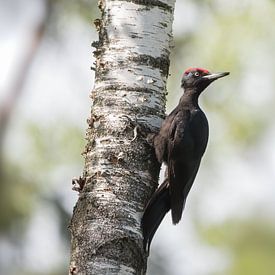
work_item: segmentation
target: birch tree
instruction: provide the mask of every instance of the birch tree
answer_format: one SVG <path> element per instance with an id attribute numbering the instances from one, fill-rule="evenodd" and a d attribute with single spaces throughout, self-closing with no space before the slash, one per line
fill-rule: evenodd
<path id="1" fill-rule="evenodd" d="M 166 85 L 169 67 L 169 59 L 172 37 L 172 25 L 175 0 L 99 0 L 99 6 L 102 17 L 94 21 L 99 34 L 99 40 L 92 44 L 96 49 L 93 54 L 96 58 L 95 67 L 95 83 L 91 96 L 92 102 L 91 113 L 86 134 L 87 143 L 83 154 L 85 161 L 83 175 L 78 179 L 73 181 L 75 189 L 79 190 L 79 198 L 74 209 L 70 227 L 72 238 L 70 274 L 142 274 L 146 273 L 147 256 L 144 252 L 142 242 L 143 238 L 140 223 L 144 208 L 152 193 L 157 186 L 160 166 L 156 160 L 148 135 L 157 132 L 165 115 Z"/>

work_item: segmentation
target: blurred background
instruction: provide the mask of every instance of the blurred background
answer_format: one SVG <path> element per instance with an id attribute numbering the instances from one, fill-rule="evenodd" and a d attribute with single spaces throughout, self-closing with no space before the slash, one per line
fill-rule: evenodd
<path id="1" fill-rule="evenodd" d="M 175 106 L 181 94 L 180 79 L 185 68 L 192 66 L 204 67 L 212 71 L 231 71 L 230 76 L 214 83 L 201 98 L 201 105 L 207 114 L 210 125 L 210 141 L 197 178 L 189 196 L 182 221 L 178 226 L 172 226 L 170 215 L 165 218 L 152 243 L 148 275 L 247 275 L 270 275 L 275 273 L 275 148 L 274 144 L 275 138 L 275 81 L 275 31 L 274 27 L 275 1 L 271 0 L 230 1 L 214 0 L 177 0 L 174 25 L 174 47 L 172 52 L 168 94 L 167 113 Z M 92 22 L 99 14 L 96 0 L 0 0 L 0 80 L 0 274 L 13 275 L 67 274 L 70 248 L 70 237 L 67 228 L 73 207 L 77 199 L 77 194 L 71 190 L 71 179 L 82 174 L 83 162 L 81 155 L 85 143 L 84 138 L 90 106 L 89 94 L 93 86 L 93 73 L 90 69 L 93 63 L 91 42 L 98 38 Z"/>

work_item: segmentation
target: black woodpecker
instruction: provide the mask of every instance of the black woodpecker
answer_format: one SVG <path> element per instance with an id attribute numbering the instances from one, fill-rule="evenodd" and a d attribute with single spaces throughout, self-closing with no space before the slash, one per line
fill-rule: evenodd
<path id="1" fill-rule="evenodd" d="M 141 224 L 144 238 L 144 249 L 149 252 L 150 244 L 155 233 L 166 213 L 171 209 L 172 221 L 174 225 L 180 221 L 187 197 L 198 171 L 202 157 L 205 151 L 207 145 L 209 133 L 208 121 L 204 113 L 199 106 L 198 101 L 199 96 L 207 86 L 208 86 L 214 81 L 229 74 L 229 72 L 215 73 L 210 73 L 208 70 L 200 68 L 190 68 L 185 71 L 181 83 L 181 87 L 185 90 L 176 108 L 167 116 L 162 125 L 159 132 L 154 138 L 153 142 L 156 156 L 159 162 L 167 165 L 165 180 L 158 188 L 152 196 L 145 209 Z"/>

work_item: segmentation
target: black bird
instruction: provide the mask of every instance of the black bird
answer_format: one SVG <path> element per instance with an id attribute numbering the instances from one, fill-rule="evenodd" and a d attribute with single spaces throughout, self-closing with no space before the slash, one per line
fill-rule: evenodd
<path id="1" fill-rule="evenodd" d="M 165 119 L 158 134 L 154 138 L 153 142 L 156 156 L 159 162 L 167 165 L 165 180 L 154 193 L 146 207 L 142 220 L 142 227 L 144 239 L 144 249 L 149 251 L 151 241 L 159 225 L 167 212 L 171 209 L 172 219 L 173 224 L 177 224 L 180 221 L 187 197 L 198 171 L 202 157 L 205 151 L 207 145 L 209 133 L 208 122 L 204 112 L 199 108 L 198 99 L 203 90 L 214 81 L 229 74 L 229 72 L 215 73 L 210 73 L 208 70 L 200 68 L 190 68 L 185 71 L 181 83 L 181 87 L 185 90 L 177 106 Z"/>

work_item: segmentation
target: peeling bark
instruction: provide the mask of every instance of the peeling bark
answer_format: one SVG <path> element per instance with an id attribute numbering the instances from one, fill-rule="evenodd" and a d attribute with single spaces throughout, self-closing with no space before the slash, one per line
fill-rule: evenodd
<path id="1" fill-rule="evenodd" d="M 154 151 L 146 138 L 147 135 L 158 130 L 164 116 L 166 88 L 166 81 L 168 76 L 170 47 L 172 38 L 172 25 L 174 5 L 175 0 L 100 0 L 99 5 L 103 17 L 94 21 L 99 34 L 99 41 L 92 44 L 96 49 L 94 53 L 96 58 L 95 71 L 95 85 L 91 95 L 93 101 L 92 105 L 91 116 L 88 120 L 89 126 L 86 133 L 87 143 L 84 153 L 85 165 L 82 177 L 77 181 L 81 187 L 78 201 L 75 207 L 70 227 L 72 235 L 72 244 L 70 274 L 144 274 L 146 270 L 147 258 L 143 250 L 140 222 L 144 207 L 153 191 L 157 187 L 159 171 L 159 165 L 155 158 Z"/>

